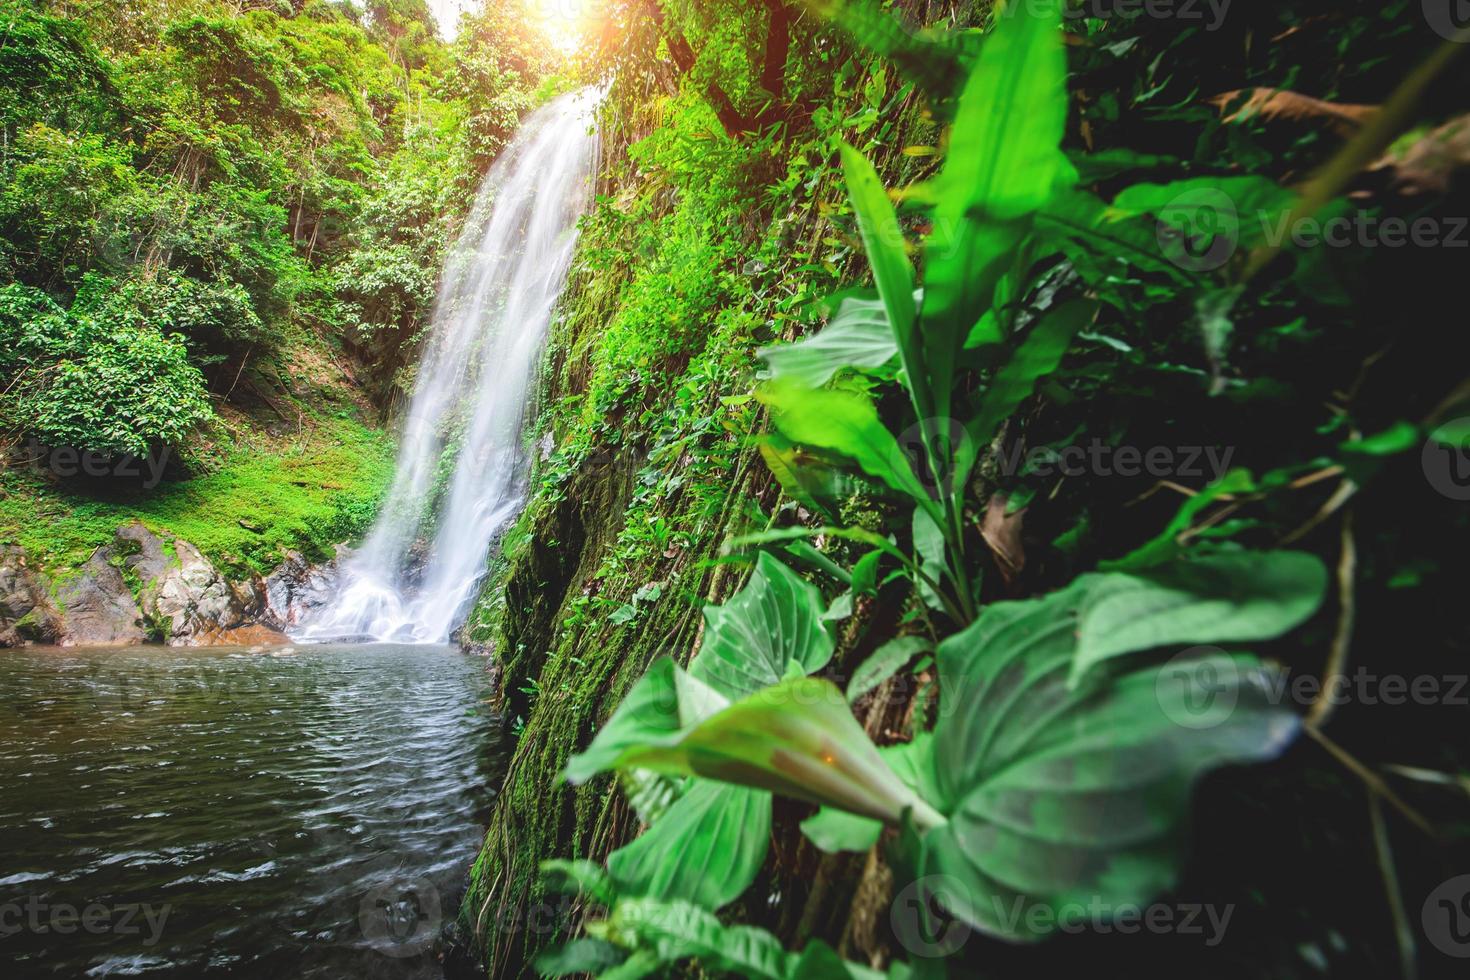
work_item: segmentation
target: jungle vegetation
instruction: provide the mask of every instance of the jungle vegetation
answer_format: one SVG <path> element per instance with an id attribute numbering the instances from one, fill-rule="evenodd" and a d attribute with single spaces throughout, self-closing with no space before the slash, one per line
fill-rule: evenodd
<path id="1" fill-rule="evenodd" d="M 489 976 L 1017 977 L 1077 970 L 1146 976 L 1440 976 L 1454 969 L 1425 901 L 1470 864 L 1462 677 L 1470 384 L 1456 340 L 1466 257 L 1467 68 L 1464 31 L 1434 3 L 1108 4 L 1065 2 L 614 0 L 594 5 L 582 50 L 562 62 L 519 5 L 488 3 L 445 43 L 422 3 L 0 2 L 0 417 L 13 455 L 61 445 L 120 458 L 171 449 L 178 459 L 157 488 L 60 480 L 14 465 L 4 475 L 6 534 L 63 565 L 124 514 L 149 514 L 239 567 L 265 568 L 284 546 L 328 549 L 371 521 L 442 251 L 483 172 L 528 109 L 570 84 L 604 85 L 602 170 L 543 375 L 533 490 L 464 632 L 499 669 L 513 755 L 460 923 Z M 1107 928 L 1159 902 L 1234 910 L 1218 943 L 1184 932 Z M 545 930 L 504 924 L 560 895 L 572 912 Z"/>

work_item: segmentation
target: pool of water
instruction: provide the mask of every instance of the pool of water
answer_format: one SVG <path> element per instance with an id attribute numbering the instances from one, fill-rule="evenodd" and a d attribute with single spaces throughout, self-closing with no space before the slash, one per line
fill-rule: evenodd
<path id="1" fill-rule="evenodd" d="M 60 976 L 391 978 L 442 976 L 437 947 L 442 926 L 452 920 L 483 830 L 499 758 L 484 661 L 447 646 L 305 645 L 269 654 L 235 649 L 126 648 L 0 650 L 0 960 L 5 978 Z"/>

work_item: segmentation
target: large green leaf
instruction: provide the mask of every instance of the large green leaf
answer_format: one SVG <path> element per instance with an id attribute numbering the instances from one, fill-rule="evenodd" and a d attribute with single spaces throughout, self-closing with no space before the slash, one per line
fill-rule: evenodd
<path id="1" fill-rule="evenodd" d="M 763 690 L 669 737 L 661 728 L 642 744 L 620 738 L 615 754 L 601 747 L 602 734 L 585 755 L 576 757 L 568 765 L 569 778 L 586 778 L 600 769 L 640 767 L 671 774 L 700 776 L 772 791 L 896 824 L 911 809 L 916 820 L 927 827 L 939 819 L 937 814 L 892 772 L 854 719 L 839 688 L 825 680 L 798 676 Z"/>
<path id="2" fill-rule="evenodd" d="M 1242 642 L 1276 638 L 1307 619 L 1321 603 L 1327 586 L 1327 570 L 1315 556 L 1297 551 L 1225 553 L 1170 563 L 1137 573 L 1118 572 L 1091 576 L 1078 624 L 1078 645 L 1072 676 L 1079 679 L 1103 660 L 1128 652 L 1175 645 Z"/>
<path id="3" fill-rule="evenodd" d="M 903 237 L 891 202 L 871 162 L 851 146 L 843 142 L 840 151 L 845 181 L 854 210 L 857 215 L 865 248 L 903 371 L 903 376 L 919 418 L 927 418 L 933 413 L 932 396 L 926 385 L 925 345 L 921 345 L 916 330 L 916 311 L 913 292 L 913 270 L 906 256 Z"/>
<path id="4" fill-rule="evenodd" d="M 1030 216 L 1045 204 L 1072 169 L 1059 148 L 1066 120 L 1066 66 L 1056 0 L 1012 4 L 1001 10 L 960 99 L 943 169 L 929 192 L 935 202 L 934 232 L 928 242 L 922 326 L 935 412 L 947 416 L 955 354 L 968 331 L 990 306 L 995 285 L 1028 227 Z"/>
<path id="5" fill-rule="evenodd" d="M 1269 758 L 1279 752 L 1296 731 L 1295 715 L 1273 703 L 1263 667 L 1251 656 L 1216 653 L 1078 686 L 1068 683 L 1077 644 L 1075 632 L 1090 583 L 1081 581 L 1041 599 L 993 604 L 965 631 L 940 644 L 939 659 L 944 706 L 934 737 L 936 793 L 949 820 L 923 836 L 919 873 L 939 903 L 980 929 L 1011 939 L 1035 939 L 1034 922 L 1057 922 L 1056 915 L 1028 921 L 1025 912 L 1038 904 L 1058 911 L 1070 903 L 1102 902 L 1111 907 L 1145 902 L 1174 879 L 1182 821 L 1196 777 L 1221 764 Z"/>
<path id="6" fill-rule="evenodd" d="M 917 501 L 932 507 L 932 499 L 918 479 L 896 439 L 883 424 L 870 398 L 844 391 L 816 390 L 778 381 L 762 388 L 757 397 L 771 409 L 773 422 L 780 432 L 795 443 L 830 451 L 852 459 L 864 472 Z"/>
<path id="7" fill-rule="evenodd" d="M 668 657 L 660 657 L 635 685 L 601 729 L 587 750 L 569 760 L 565 774 L 572 783 L 582 783 L 599 772 L 615 768 L 615 763 L 629 748 L 678 741 L 683 727 L 720 711 L 729 701 L 702 682 L 691 677 Z"/>
<path id="8" fill-rule="evenodd" d="M 817 333 L 793 343 L 770 346 L 758 350 L 756 356 L 764 361 L 771 377 L 787 379 L 807 387 L 820 387 L 844 367 L 873 373 L 890 365 L 898 354 L 898 348 L 882 301 L 850 295 L 843 299 L 829 322 Z"/>
<path id="9" fill-rule="evenodd" d="M 853 147 L 843 142 L 840 150 L 845 182 L 856 216 L 879 296 L 883 302 L 889 326 L 906 368 L 912 370 L 914 366 L 910 361 L 916 349 L 913 333 L 915 314 L 914 294 L 914 272 L 905 252 L 905 243 L 892 203 L 871 162 Z"/>
<path id="10" fill-rule="evenodd" d="M 834 646 L 821 621 L 826 605 L 819 590 L 767 552 L 758 554 L 756 568 L 746 586 L 723 606 L 705 606 L 705 631 L 700 651 L 689 667 L 689 674 L 734 700 L 778 683 L 796 668 L 802 675 L 816 672 L 830 660 Z"/>
<path id="11" fill-rule="evenodd" d="M 643 834 L 608 857 L 608 868 L 621 893 L 661 899 L 683 899 L 715 910 L 735 899 L 752 883 L 767 853 L 771 821 L 770 793 L 707 780 L 694 780 L 689 789 Z"/>

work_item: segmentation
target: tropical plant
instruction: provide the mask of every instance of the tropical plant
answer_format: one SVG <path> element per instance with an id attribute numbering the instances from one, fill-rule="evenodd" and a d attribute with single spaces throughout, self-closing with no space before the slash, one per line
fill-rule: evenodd
<path id="1" fill-rule="evenodd" d="M 910 37 L 903 50 L 941 49 L 968 71 L 957 93 L 944 166 L 932 180 L 902 193 L 930 224 L 917 275 L 899 216 L 871 164 L 852 146 L 840 147 L 842 169 L 877 291 L 834 299 L 832 320 L 810 339 L 761 350 L 769 381 L 758 391 L 776 431 L 760 448 L 785 490 L 819 516 L 836 522 L 844 493 L 860 484 L 907 515 L 894 534 L 831 523 L 771 530 L 737 540 L 736 546 L 778 545 L 847 587 L 832 603 L 767 551 L 759 554 L 750 584 L 723 606 L 707 607 L 703 644 L 687 668 L 658 659 L 565 773 L 575 783 L 611 769 L 624 773 L 650 829 L 608 859 L 608 875 L 591 891 L 613 911 L 593 937 L 540 964 L 548 971 L 605 969 L 605 976 L 639 975 L 691 955 L 721 969 L 737 969 L 694 941 L 700 920 L 744 893 L 765 860 L 771 792 L 820 805 L 802 829 L 823 850 L 868 850 L 892 827 L 896 863 L 925 896 L 977 929 L 1011 940 L 1038 939 L 1059 920 L 1023 914 L 1096 896 L 1113 907 L 1147 900 L 1173 883 L 1191 787 L 1210 768 L 1274 757 L 1297 731 L 1297 716 L 1273 701 L 1272 671 L 1253 655 L 1215 647 L 1278 638 L 1314 614 L 1326 590 L 1326 570 L 1311 554 L 1222 548 L 1189 555 L 1158 546 L 1036 599 L 984 603 L 968 498 L 975 471 L 1002 427 L 1094 318 L 1105 291 L 1081 291 L 1071 252 L 1098 248 L 1095 239 L 1172 199 L 1174 189 L 1124 191 L 1114 211 L 1078 220 L 1078 169 L 1061 150 L 1067 76 L 1056 7 L 1032 3 L 1002 10 L 981 46 Z M 900 567 L 937 618 L 938 720 L 908 742 L 879 748 L 854 719 L 848 703 L 932 645 L 922 636 L 897 637 L 860 669 L 847 693 L 817 676 L 834 650 L 827 625 L 844 617 L 854 595 L 870 593 L 883 560 Z M 616 925 L 648 909 L 683 903 L 659 920 L 682 944 Z M 808 542 L 842 540 L 865 552 L 851 569 L 840 568 Z M 906 397 L 906 412 L 892 412 L 880 393 L 896 382 Z M 883 38 L 865 7 L 854 33 Z M 1154 265 L 1169 266 L 1156 241 L 1147 250 Z M 786 963 L 752 975 L 793 976 Z M 935 70 L 923 80 L 941 88 L 949 76 Z M 984 378 L 973 394 L 964 377 Z"/>

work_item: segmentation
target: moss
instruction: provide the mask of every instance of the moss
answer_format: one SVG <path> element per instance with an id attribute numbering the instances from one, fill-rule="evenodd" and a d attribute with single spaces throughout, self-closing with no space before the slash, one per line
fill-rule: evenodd
<path id="1" fill-rule="evenodd" d="M 32 472 L 9 470 L 0 476 L 0 534 L 22 546 L 38 567 L 62 577 L 85 562 L 97 548 L 112 542 L 117 527 L 138 518 L 153 531 L 190 541 L 231 577 L 267 572 L 279 562 L 285 549 L 298 549 L 318 560 L 330 557 L 333 544 L 353 537 L 367 527 L 392 470 L 391 442 L 383 433 L 351 419 L 329 418 L 303 429 L 299 439 L 239 445 L 222 454 L 211 471 L 161 483 L 153 489 L 99 497 L 74 486 L 53 483 Z"/>

